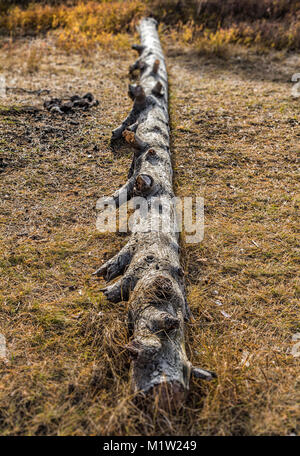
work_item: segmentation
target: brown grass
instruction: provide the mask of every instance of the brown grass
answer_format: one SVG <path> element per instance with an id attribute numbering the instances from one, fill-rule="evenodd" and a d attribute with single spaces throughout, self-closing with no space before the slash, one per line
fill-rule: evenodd
<path id="1" fill-rule="evenodd" d="M 117 234 L 101 235 L 95 229 L 97 197 L 110 193 L 125 182 L 131 151 L 126 145 L 114 156 L 108 145 L 111 131 L 124 117 L 132 102 L 127 98 L 128 66 L 133 60 L 133 53 L 92 51 L 86 56 L 64 52 L 52 46 L 51 41 L 39 38 L 33 42 L 16 43 L 8 41 L 0 53 L 0 66 L 9 86 L 31 89 L 50 88 L 52 97 L 90 91 L 101 101 L 99 106 L 84 114 L 77 113 L 63 118 L 44 112 L 30 115 L 9 107 L 24 105 L 41 106 L 43 100 L 34 95 L 9 91 L 2 101 L 0 147 L 2 160 L 0 214 L 1 246 L 0 331 L 7 339 L 8 360 L 0 366 L 0 435 L 270 435 L 299 433 L 297 359 L 291 355 L 292 337 L 299 329 L 297 302 L 299 293 L 296 232 L 299 204 L 296 189 L 299 124 L 299 102 L 291 97 L 289 80 L 299 64 L 299 57 L 274 54 L 261 56 L 249 51 L 236 51 L 224 61 L 213 55 L 199 56 L 187 45 L 174 47 L 173 41 L 164 40 L 170 75 L 170 104 L 176 191 L 178 195 L 196 195 L 205 197 L 205 239 L 198 245 L 182 245 L 189 300 L 196 320 L 185 329 L 189 354 L 193 363 L 218 372 L 218 380 L 207 384 L 193 379 L 186 405 L 177 413 L 144 410 L 134 401 L 129 384 L 129 360 L 123 348 L 128 339 L 126 324 L 127 304 L 110 305 L 100 292 L 103 282 L 91 278 L 92 271 L 119 250 L 127 240 Z M 44 50 L 38 71 L 28 72 L 24 55 L 28 56 L 32 47 Z"/>

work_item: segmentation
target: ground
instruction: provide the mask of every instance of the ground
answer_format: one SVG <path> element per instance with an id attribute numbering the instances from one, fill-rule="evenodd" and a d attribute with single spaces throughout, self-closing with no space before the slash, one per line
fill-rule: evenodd
<path id="1" fill-rule="evenodd" d="M 1 244 L 0 332 L 6 337 L 7 357 L 0 360 L 0 435 L 287 435 L 299 433 L 299 388 L 297 351 L 291 353 L 299 327 L 297 264 L 297 158 L 299 154 L 299 100 L 291 96 L 291 76 L 299 69 L 300 58 L 296 54 L 274 53 L 260 55 L 238 47 L 224 58 L 206 54 L 201 56 L 191 49 L 164 42 L 170 79 L 170 107 L 175 188 L 177 196 L 203 196 L 205 203 L 205 235 L 201 244 L 186 244 L 182 235 L 182 261 L 185 269 L 188 298 L 195 319 L 186 326 L 186 339 L 189 356 L 193 364 L 218 372 L 218 379 L 208 383 L 193 379 L 187 402 L 180 411 L 151 413 L 137 406 L 130 390 L 129 360 L 124 348 L 128 340 L 126 303 L 109 304 L 100 291 L 104 281 L 92 277 L 91 273 L 125 244 L 126 236 L 114 233 L 103 235 L 96 230 L 96 200 L 103 195 L 110 195 L 125 182 L 130 162 L 131 149 L 124 146 L 114 154 L 109 145 L 111 130 L 117 126 L 131 107 L 131 100 L 127 97 L 128 67 L 136 57 L 132 51 L 94 51 L 86 54 L 60 51 L 49 39 L 38 38 L 7 43 L 0 51 L 0 64 L 9 89 L 0 100 Z M 67 96 L 92 92 L 101 104 L 87 112 L 68 115 L 50 114 L 41 107 L 49 95 L 30 94 L 16 89 L 50 89 L 50 96 Z M 40 108 L 37 112 L 26 112 L 19 107 L 25 105 Z"/>

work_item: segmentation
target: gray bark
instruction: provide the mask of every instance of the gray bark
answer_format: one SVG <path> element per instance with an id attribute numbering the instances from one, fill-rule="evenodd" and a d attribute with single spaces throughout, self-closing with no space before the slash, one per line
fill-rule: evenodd
<path id="1" fill-rule="evenodd" d="M 174 196 L 172 184 L 172 168 L 169 139 L 168 90 L 167 73 L 163 54 L 158 35 L 156 21 L 150 17 L 141 21 L 139 27 L 141 45 L 134 45 L 133 49 L 138 51 L 139 57 L 135 64 L 131 66 L 130 71 L 140 70 L 140 84 L 129 86 L 129 95 L 134 101 L 132 110 L 123 123 L 113 131 L 112 142 L 122 137 L 135 149 L 128 182 L 113 196 L 118 206 L 124 199 L 124 188 L 128 189 L 128 199 L 134 196 L 142 196 L 146 198 L 149 211 L 144 215 L 140 209 L 135 211 L 136 221 L 133 225 L 129 242 L 119 253 L 95 272 L 96 275 L 102 276 L 108 281 L 122 274 L 124 275 L 116 282 L 102 290 L 111 302 L 129 301 L 128 323 L 132 336 L 127 348 L 132 359 L 132 383 L 135 391 L 161 392 L 162 402 L 180 400 L 189 387 L 190 376 L 193 372 L 197 378 L 211 379 L 215 374 L 201 369 L 193 368 L 186 355 L 184 339 L 184 321 L 189 319 L 190 315 L 185 293 L 184 274 L 180 264 L 179 255 L 180 250 L 176 225 L 175 207 L 171 200 Z M 164 224 L 163 213 L 154 200 L 158 196 L 163 197 L 169 204 L 174 223 L 165 231 L 162 226 L 156 231 L 151 230 L 151 219 Z"/>

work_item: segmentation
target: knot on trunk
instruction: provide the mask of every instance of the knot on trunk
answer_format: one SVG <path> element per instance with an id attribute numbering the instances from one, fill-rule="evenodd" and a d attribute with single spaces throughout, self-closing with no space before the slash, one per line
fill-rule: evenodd
<path id="1" fill-rule="evenodd" d="M 144 142 L 136 135 L 134 131 L 132 131 L 127 128 L 127 129 L 122 132 L 122 135 L 126 142 L 134 147 L 138 149 L 143 150 L 147 148 L 148 144 Z"/>
<path id="2" fill-rule="evenodd" d="M 159 159 L 157 152 L 153 149 L 152 148 L 148 150 L 145 156 L 145 160 L 154 165 L 155 164 L 156 164 Z"/>
<path id="3" fill-rule="evenodd" d="M 158 72 L 159 67 L 160 63 L 160 60 L 158 59 L 157 58 L 154 62 L 153 66 L 152 71 L 153 74 L 157 74 Z"/>
<path id="4" fill-rule="evenodd" d="M 134 95 L 135 99 L 134 106 L 140 109 L 140 110 L 144 108 L 146 104 L 146 96 L 144 90 L 142 86 L 138 85 L 134 90 Z"/>
<path id="5" fill-rule="evenodd" d="M 161 344 L 158 338 L 149 340 L 145 343 L 137 338 L 131 340 L 125 347 L 128 351 L 132 359 L 141 362 L 149 360 L 153 360 L 158 355 L 161 348 Z"/>
<path id="6" fill-rule="evenodd" d="M 153 186 L 153 178 L 150 176 L 145 174 L 142 174 L 138 175 L 135 181 L 135 194 L 138 195 L 144 195 L 148 194 L 151 190 Z"/>
<path id="7" fill-rule="evenodd" d="M 160 81 L 157 81 L 157 82 L 153 88 L 152 91 L 153 94 L 157 96 L 163 96 L 164 94 L 163 86 Z"/>

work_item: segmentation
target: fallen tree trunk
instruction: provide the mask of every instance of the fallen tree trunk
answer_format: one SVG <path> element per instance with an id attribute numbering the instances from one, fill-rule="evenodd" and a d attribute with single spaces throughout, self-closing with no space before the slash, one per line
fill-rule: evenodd
<path id="1" fill-rule="evenodd" d="M 140 84 L 129 86 L 129 94 L 134 101 L 132 111 L 121 125 L 113 131 L 112 141 L 122 138 L 135 149 L 127 183 L 113 195 L 113 200 L 117 207 L 134 196 L 141 196 L 145 198 L 147 210 L 136 209 L 129 242 L 117 255 L 93 273 L 109 281 L 123 273 L 122 279 L 102 290 L 110 302 L 129 301 L 128 323 L 132 336 L 127 348 L 132 358 L 132 382 L 135 391 L 163 391 L 169 393 L 161 395 L 169 400 L 180 399 L 188 389 L 191 374 L 209 380 L 214 377 L 214 373 L 201 369 L 193 368 L 186 355 L 184 339 L 184 320 L 188 320 L 190 316 L 185 293 L 184 274 L 179 261 L 179 249 L 172 183 L 172 168 L 169 139 L 168 92 L 167 73 L 163 54 L 158 36 L 156 22 L 153 18 L 142 19 L 139 28 L 141 44 L 132 47 L 139 52 L 139 57 L 129 71 L 140 70 Z M 165 213 L 157 202 L 157 196 L 169 207 L 172 221 L 166 229 Z M 153 230 L 153 220 L 156 228 Z"/>

